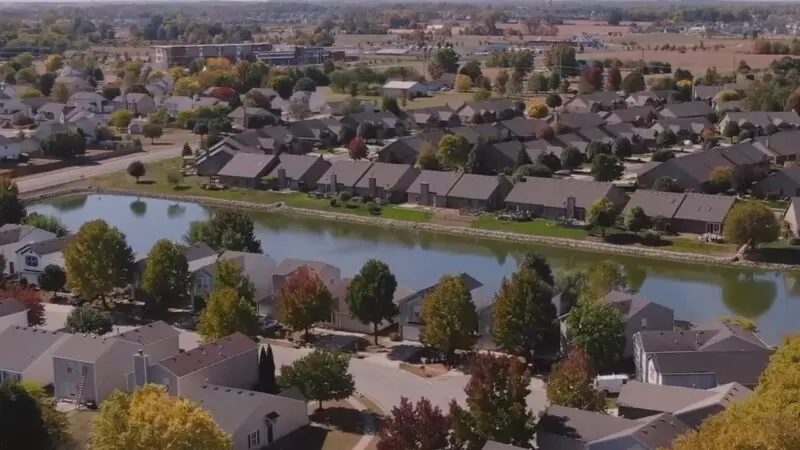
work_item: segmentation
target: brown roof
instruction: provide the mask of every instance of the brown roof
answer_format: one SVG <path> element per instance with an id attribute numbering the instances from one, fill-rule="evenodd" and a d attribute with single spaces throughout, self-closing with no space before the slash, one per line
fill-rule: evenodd
<path id="1" fill-rule="evenodd" d="M 333 163 L 326 173 L 321 177 L 318 183 L 322 185 L 330 185 L 330 181 L 331 175 L 336 175 L 338 184 L 348 187 L 354 187 L 364 174 L 370 167 L 373 163 L 369 161 L 364 161 L 340 160 Z"/>
<path id="2" fill-rule="evenodd" d="M 505 201 L 511 203 L 526 204 L 557 208 L 566 208 L 567 197 L 575 197 L 576 207 L 588 209 L 593 202 L 608 195 L 614 186 L 610 183 L 567 179 L 527 177 L 525 181 L 517 182 Z"/>
<path id="3" fill-rule="evenodd" d="M 412 166 L 408 164 L 394 164 L 379 162 L 373 163 L 356 184 L 356 187 L 365 188 L 369 188 L 369 179 L 375 177 L 376 187 L 383 187 L 392 190 L 405 191 L 413 180 L 411 173 L 417 173 L 417 170 Z"/>
<path id="4" fill-rule="evenodd" d="M 429 183 L 429 193 L 437 195 L 447 195 L 456 183 L 462 177 L 462 172 L 451 172 L 427 170 L 422 170 L 417 178 L 409 187 L 407 192 L 413 194 L 421 194 L 420 184 L 424 182 Z"/>
<path id="5" fill-rule="evenodd" d="M 301 179 L 315 164 L 323 164 L 327 167 L 330 167 L 330 163 L 317 157 L 306 155 L 280 154 L 278 158 L 280 162 L 273 173 L 277 175 L 277 170 L 284 169 L 287 179 L 297 180 Z"/>
<path id="6" fill-rule="evenodd" d="M 237 152 L 232 158 L 216 175 L 223 176 L 245 178 L 255 178 L 261 176 L 264 171 L 273 163 L 274 155 L 270 155 L 253 153 Z"/>
<path id="7" fill-rule="evenodd" d="M 162 367 L 179 377 L 185 376 L 221 362 L 227 359 L 258 348 L 258 344 L 248 337 L 238 332 L 231 335 L 209 343 L 203 344 L 191 350 L 176 355 L 159 362 Z"/>

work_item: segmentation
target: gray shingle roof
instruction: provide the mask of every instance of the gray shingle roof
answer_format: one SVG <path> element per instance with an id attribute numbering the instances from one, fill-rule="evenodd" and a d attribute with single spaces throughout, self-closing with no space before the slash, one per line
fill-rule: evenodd
<path id="1" fill-rule="evenodd" d="M 635 122 L 647 119 L 654 116 L 655 112 L 654 108 L 649 105 L 645 106 L 616 109 L 610 112 L 606 117 L 607 118 L 612 115 L 617 117 L 622 122 Z"/>
<path id="2" fill-rule="evenodd" d="M 566 179 L 527 177 L 526 181 L 521 181 L 516 184 L 504 201 L 508 203 L 526 204 L 557 208 L 566 208 L 567 197 L 574 197 L 577 207 L 588 209 L 594 201 L 606 196 L 614 187 L 611 183 Z"/>
<path id="3" fill-rule="evenodd" d="M 756 385 L 761 374 L 768 364 L 771 353 L 767 351 L 760 352 L 744 351 L 726 351 L 722 352 L 671 352 L 655 353 L 653 357 L 654 367 L 662 374 L 714 374 L 717 385 L 735 382 L 750 386 Z"/>
<path id="4" fill-rule="evenodd" d="M 273 173 L 277 174 L 277 170 L 284 169 L 287 179 L 300 180 L 313 165 L 320 162 L 320 158 L 318 157 L 307 155 L 297 155 L 284 153 L 278 156 L 279 161 L 278 165 Z M 320 163 L 330 166 L 330 163 L 322 159 Z"/>
<path id="5" fill-rule="evenodd" d="M 216 175 L 223 176 L 247 178 L 254 178 L 260 176 L 273 162 L 276 156 L 254 153 L 237 152 L 231 159 Z"/>
<path id="6" fill-rule="evenodd" d="M 523 138 L 524 137 L 530 138 L 535 137 L 538 130 L 547 125 L 548 125 L 546 121 L 539 119 L 530 119 L 522 117 L 517 117 L 512 119 L 500 122 L 499 124 L 509 130 L 512 135 Z"/>
<path id="7" fill-rule="evenodd" d="M 367 171 L 373 163 L 368 161 L 364 161 L 336 160 L 331 166 L 325 174 L 320 179 L 317 183 L 324 185 L 330 185 L 331 175 L 336 175 L 337 183 L 344 186 L 351 187 L 355 186 L 356 184 Z"/>
<path id="8" fill-rule="evenodd" d="M 660 216 L 667 218 L 672 218 L 686 197 L 686 193 L 679 193 L 665 192 L 642 189 L 637 189 L 631 196 L 623 211 L 623 217 L 631 208 L 640 207 L 648 217 L 653 218 Z"/>
<path id="9" fill-rule="evenodd" d="M 405 192 L 405 191 L 413 180 L 409 174 L 418 172 L 413 166 L 404 164 L 393 164 L 377 162 L 372 164 L 356 184 L 356 187 L 365 188 L 369 188 L 369 178 L 375 178 L 376 186 Z"/>
<path id="10" fill-rule="evenodd" d="M 168 358 L 157 363 L 172 373 L 179 377 L 185 376 L 230 358 L 258 348 L 258 344 L 247 336 L 237 332 L 233 334 L 211 342 L 203 344 L 195 348 Z"/>
<path id="11" fill-rule="evenodd" d="M 44 353 L 67 339 L 68 335 L 61 332 L 14 326 L 0 332 L 0 370 L 21 373 L 31 364 Z"/>
<path id="12" fill-rule="evenodd" d="M 462 172 L 447 172 L 441 171 L 423 170 L 412 184 L 408 188 L 407 192 L 413 194 L 421 194 L 420 184 L 426 181 L 429 185 L 429 193 L 437 195 L 446 195 L 453 187 L 462 175 Z"/>
<path id="13" fill-rule="evenodd" d="M 732 207 L 736 199 L 733 197 L 718 195 L 711 195 L 695 193 L 686 193 L 683 201 L 672 218 L 679 219 L 692 220 L 713 223 L 722 223 L 727 214 Z"/>
<path id="14" fill-rule="evenodd" d="M 162 321 L 157 321 L 127 331 L 114 336 L 114 338 L 146 346 L 171 338 L 179 336 L 180 333 L 176 329 Z"/>
<path id="15" fill-rule="evenodd" d="M 659 109 L 658 113 L 661 117 L 670 118 L 680 118 L 703 117 L 714 111 L 713 110 L 706 101 L 695 101 L 691 102 L 675 103 L 668 104 Z"/>
<path id="16" fill-rule="evenodd" d="M 24 303 L 13 298 L 9 298 L 0 300 L 0 317 L 6 316 L 24 311 L 28 309 Z"/>
<path id="17" fill-rule="evenodd" d="M 612 305 L 620 311 L 624 320 L 627 320 L 634 316 L 645 308 L 651 305 L 655 305 L 659 308 L 670 311 L 671 315 L 671 309 L 657 303 L 651 301 L 640 295 L 617 290 L 611 290 L 602 300 Z"/>
<path id="18" fill-rule="evenodd" d="M 500 176 L 494 176 L 470 174 L 465 173 L 459 179 L 447 195 L 450 197 L 481 200 L 488 200 L 494 192 L 502 185 L 500 184 L 509 182 Z"/>
<path id="19" fill-rule="evenodd" d="M 66 246 L 74 239 L 76 235 L 68 235 L 63 237 L 40 241 L 31 243 L 18 249 L 17 253 L 30 249 L 31 251 L 40 256 L 46 255 L 63 251 Z"/>
<path id="20" fill-rule="evenodd" d="M 772 135 L 756 137 L 753 141 L 754 146 L 769 156 L 775 157 L 780 156 L 788 156 L 800 154 L 800 148 L 797 144 L 800 140 L 800 130 L 793 130 L 776 133 Z"/>
<path id="21" fill-rule="evenodd" d="M 67 339 L 54 352 L 53 357 L 89 363 L 93 363 L 108 352 L 124 352 L 130 355 L 131 367 L 134 353 L 141 349 L 140 345 L 117 339 L 83 335 L 72 335 Z"/>
<path id="22" fill-rule="evenodd" d="M 605 119 L 596 113 L 590 112 L 586 112 L 582 113 L 568 113 L 558 114 L 556 119 L 552 122 L 558 122 L 565 123 L 573 129 L 596 128 L 605 125 L 606 123 Z"/>
<path id="23" fill-rule="evenodd" d="M 618 405 L 623 406 L 637 408 L 651 411 L 668 412 L 676 415 L 716 403 L 724 407 L 735 401 L 741 400 L 752 395 L 752 391 L 737 383 L 730 383 L 706 390 L 675 386 L 650 384 L 632 380 L 622 386 L 618 399 Z"/>

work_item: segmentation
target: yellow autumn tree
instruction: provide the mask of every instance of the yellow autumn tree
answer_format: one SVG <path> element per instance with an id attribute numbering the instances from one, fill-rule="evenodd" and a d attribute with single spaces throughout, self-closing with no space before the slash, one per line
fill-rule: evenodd
<path id="1" fill-rule="evenodd" d="M 206 67 L 209 70 L 219 69 L 222 70 L 226 70 L 231 69 L 232 65 L 231 61 L 227 58 L 223 57 L 212 57 L 207 60 Z"/>
<path id="2" fill-rule="evenodd" d="M 94 450 L 149 450 L 156 449 L 189 450 L 201 449 L 208 450 L 229 450 L 233 448 L 232 439 L 214 421 L 210 413 L 186 399 L 167 395 L 165 387 L 151 384 L 138 389 L 133 394 L 116 391 L 101 406 L 99 415 L 94 422 L 90 448 Z"/>
<path id="3" fill-rule="evenodd" d="M 532 118 L 542 118 L 546 117 L 549 112 L 549 108 L 544 103 L 538 102 L 533 102 L 528 104 L 527 109 L 527 115 Z"/>
<path id="4" fill-rule="evenodd" d="M 709 419 L 697 430 L 690 431 L 676 440 L 672 450 L 721 450 L 744 449 L 775 450 L 794 450 L 800 448 L 800 367 L 800 333 L 784 339 L 783 344 L 771 358 L 768 366 L 762 375 L 754 395 L 743 401 L 733 404 L 723 412 Z"/>

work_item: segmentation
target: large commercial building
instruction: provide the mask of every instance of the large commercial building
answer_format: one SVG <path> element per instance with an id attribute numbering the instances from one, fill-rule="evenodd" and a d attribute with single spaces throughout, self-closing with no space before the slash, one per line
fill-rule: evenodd
<path id="1" fill-rule="evenodd" d="M 256 53 L 257 59 L 266 61 L 271 65 L 293 66 L 300 65 L 321 64 L 330 59 L 343 59 L 343 57 L 336 58 L 332 49 L 328 47 L 314 46 L 304 46 L 287 45 L 283 46 L 276 46 L 269 50 Z"/>
<path id="2" fill-rule="evenodd" d="M 271 51 L 273 46 L 269 43 L 236 43 L 232 44 L 210 44 L 188 45 L 164 45 L 154 46 L 155 54 L 154 63 L 154 67 L 158 69 L 166 69 L 175 65 L 183 66 L 188 65 L 193 59 L 200 58 L 225 57 L 233 61 L 250 58 L 258 53 Z"/>

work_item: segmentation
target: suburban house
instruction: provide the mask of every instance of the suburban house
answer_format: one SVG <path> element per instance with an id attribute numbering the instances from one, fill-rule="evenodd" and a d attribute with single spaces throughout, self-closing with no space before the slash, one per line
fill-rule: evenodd
<path id="1" fill-rule="evenodd" d="M 355 187 L 359 181 L 369 169 L 373 163 L 369 161 L 361 160 L 356 161 L 348 160 L 336 160 L 317 182 L 319 189 L 324 192 L 337 193 L 341 191 L 347 191 L 355 195 Z"/>
<path id="2" fill-rule="evenodd" d="M 718 130 L 724 130 L 729 122 L 736 122 L 741 129 L 758 129 L 765 130 L 768 125 L 773 125 L 779 128 L 795 128 L 800 126 L 800 115 L 794 111 L 765 112 L 757 111 L 751 112 L 728 112 L 721 120 L 718 125 Z"/>
<path id="3" fill-rule="evenodd" d="M 22 148 L 21 141 L 17 139 L 13 139 L 0 135 L 0 160 L 17 160 L 23 152 Z"/>
<path id="4" fill-rule="evenodd" d="M 390 80 L 382 88 L 382 94 L 392 97 L 412 98 L 427 95 L 428 89 L 426 84 L 414 81 L 408 81 Z"/>
<path id="5" fill-rule="evenodd" d="M 248 107 L 240 106 L 227 115 L 230 120 L 231 120 L 233 127 L 244 130 L 248 129 L 250 124 L 251 118 L 256 118 L 264 122 L 264 125 L 269 121 L 277 122 L 277 117 L 266 109 L 254 107 Z"/>
<path id="6" fill-rule="evenodd" d="M 78 404 L 91 403 L 98 405 L 103 401 L 115 390 L 130 391 L 135 387 L 128 383 L 128 376 L 133 370 L 133 355 L 142 347 L 138 344 L 118 339 L 79 335 L 71 335 L 53 352 L 52 359 L 54 378 L 54 397 L 59 400 L 71 401 Z"/>
<path id="7" fill-rule="evenodd" d="M 655 110 L 652 106 L 648 105 L 646 106 L 639 106 L 613 110 L 607 114 L 604 118 L 608 124 L 614 124 L 627 123 L 642 127 L 648 127 L 657 117 Z"/>
<path id="8" fill-rule="evenodd" d="M 363 124 L 368 123 L 375 126 L 375 139 L 382 140 L 405 135 L 406 133 L 406 126 L 404 121 L 389 111 L 382 111 L 380 112 L 362 112 L 349 115 L 342 118 L 341 123 L 347 125 L 356 131 Z"/>
<path id="9" fill-rule="evenodd" d="M 399 328 L 403 340 L 420 341 L 420 335 L 421 317 L 424 298 L 440 284 L 438 282 L 430 286 L 415 292 L 397 301 L 398 308 L 399 312 L 398 316 Z M 480 317 L 480 310 L 491 304 L 492 298 L 486 294 L 483 284 L 468 274 L 463 273 L 459 275 L 463 280 L 466 287 L 470 292 L 472 300 L 475 305 Z M 490 323 L 480 320 L 478 333 L 482 328 L 485 332 L 490 332 Z"/>
<path id="10" fill-rule="evenodd" d="M 461 126 L 461 120 L 454 110 L 447 104 L 442 106 L 416 109 L 406 111 L 407 120 L 413 125 L 420 129 L 443 128 L 451 128 Z"/>
<path id="11" fill-rule="evenodd" d="M 592 142 L 597 141 L 609 144 L 612 144 L 615 138 L 609 133 L 605 131 L 605 127 L 601 128 L 595 127 L 586 127 L 577 130 L 573 133 L 581 137 L 588 142 Z"/>
<path id="12" fill-rule="evenodd" d="M 680 139 L 696 139 L 704 130 L 709 129 L 713 130 L 713 125 L 704 117 L 688 117 L 684 118 L 661 118 L 655 121 L 649 128 L 658 134 L 662 134 L 668 130 L 675 134 Z"/>
<path id="13" fill-rule="evenodd" d="M 12 275 L 17 273 L 22 266 L 18 263 L 16 252 L 21 248 L 32 243 L 51 240 L 56 238 L 55 234 L 51 232 L 26 225 L 7 224 L 0 227 L 0 255 L 2 255 L 6 263 L 6 267 L 0 267 L 0 271 L 5 274 Z"/>
<path id="14" fill-rule="evenodd" d="M 618 399 L 618 405 L 619 415 L 627 419 L 635 420 L 663 413 L 671 414 L 690 427 L 698 428 L 704 420 L 725 410 L 734 403 L 744 400 L 752 395 L 752 391 L 737 383 L 730 383 L 707 389 L 697 389 L 684 387 L 649 384 L 636 381 L 630 381 L 621 387 Z"/>
<path id="15" fill-rule="evenodd" d="M 752 185 L 751 189 L 753 193 L 769 197 L 779 197 L 783 198 L 800 196 L 800 166 L 796 165 L 791 165 L 781 170 L 771 173 L 766 177 Z"/>
<path id="16" fill-rule="evenodd" d="M 791 232 L 794 237 L 800 236 L 800 197 L 792 197 L 790 203 L 789 207 L 784 215 L 783 220 L 788 224 L 788 228 L 792 231 Z"/>
<path id="17" fill-rule="evenodd" d="M 330 264 L 320 261 L 306 260 L 294 258 L 286 258 L 280 262 L 274 272 L 273 279 L 273 283 L 276 293 L 282 288 L 286 281 L 302 267 L 306 267 L 323 282 L 329 290 L 341 279 L 341 272 L 339 268 Z"/>
<path id="18" fill-rule="evenodd" d="M 209 412 L 217 425 L 231 437 L 233 442 L 232 450 L 246 450 L 267 448 L 275 441 L 287 435 L 309 423 L 307 401 L 297 393 L 290 391 L 275 395 L 212 384 L 204 384 L 195 388 L 186 388 L 182 395 Z"/>
<path id="19" fill-rule="evenodd" d="M 705 85 L 693 85 L 692 92 L 692 99 L 711 101 L 722 91 L 743 91 L 748 89 L 749 85 L 744 83 L 727 83 L 723 85 L 715 85 L 711 86 Z"/>
<path id="20" fill-rule="evenodd" d="M 137 351 L 129 355 L 128 360 L 132 363 L 133 369 L 126 377 L 130 390 L 148 383 L 156 383 L 165 386 L 170 395 L 184 395 L 210 383 L 238 389 L 251 389 L 258 382 L 258 356 L 260 345 L 250 338 L 238 332 L 231 335 L 200 345 L 193 349 L 178 353 L 159 361 L 151 361 L 149 355 L 143 351 Z"/>
<path id="21" fill-rule="evenodd" d="M 156 110 L 156 103 L 150 95 L 143 93 L 127 93 L 117 97 L 113 101 L 118 104 L 120 108 L 128 110 L 134 113 L 135 115 L 143 117 L 148 115 Z"/>
<path id="22" fill-rule="evenodd" d="M 497 126 L 492 123 L 481 123 L 458 127 L 450 129 L 450 133 L 464 137 L 471 146 L 480 143 L 489 143 L 508 140 L 511 139 L 510 129 L 502 126 Z"/>
<path id="23" fill-rule="evenodd" d="M 372 164 L 360 179 L 355 185 L 355 194 L 365 198 L 370 198 L 379 199 L 393 203 L 400 203 L 406 201 L 406 191 L 411 184 L 417 178 L 419 171 L 409 164 L 393 164 L 378 162 Z"/>
<path id="24" fill-rule="evenodd" d="M 333 298 L 333 306 L 331 315 L 330 324 L 335 329 L 349 332 L 370 334 L 374 332 L 373 324 L 365 324 L 352 317 L 347 301 L 347 289 L 353 278 L 341 278 L 333 283 L 330 289 L 331 294 Z M 396 304 L 402 300 L 414 294 L 414 291 L 404 286 L 397 286 L 394 295 L 393 299 Z M 378 325 L 377 330 L 382 331 L 391 325 L 391 322 L 384 321 Z"/>
<path id="25" fill-rule="evenodd" d="M 70 335 L 56 331 L 45 330 L 23 326 L 12 326 L 0 331 L 0 382 L 9 379 L 13 381 L 32 381 L 44 386 L 53 384 L 54 380 L 52 356 L 54 352 Z"/>
<path id="26" fill-rule="evenodd" d="M 302 150 L 297 153 L 305 153 L 306 149 L 311 150 L 314 146 L 319 145 L 329 148 L 337 147 L 338 141 L 338 133 L 342 126 L 334 119 L 329 118 L 327 119 L 309 119 L 292 122 L 287 127 L 289 134 L 297 141 L 298 147 Z"/>
<path id="27" fill-rule="evenodd" d="M 677 119 L 694 118 L 699 117 L 704 118 L 714 111 L 708 103 L 704 101 L 691 101 L 693 102 L 671 103 L 659 108 L 657 112 L 659 117 L 667 119 Z"/>
<path id="28" fill-rule="evenodd" d="M 475 210 L 489 211 L 501 209 L 503 205 L 503 201 L 511 190 L 513 186 L 504 175 L 495 176 L 471 174 L 465 173 L 458 180 L 453 187 L 448 193 L 446 199 L 446 207 L 455 209 L 468 208 Z"/>
<path id="29" fill-rule="evenodd" d="M 252 189 L 260 189 L 262 186 L 262 178 L 277 166 L 277 156 L 271 155 L 253 153 L 237 152 L 233 156 L 216 174 L 224 185 L 229 186 L 240 187 Z"/>
<path id="30" fill-rule="evenodd" d="M 317 181 L 329 170 L 331 164 L 320 156 L 298 155 L 284 153 L 276 157 L 278 164 L 269 174 L 266 182 L 268 187 L 273 187 L 281 190 L 286 189 L 297 191 L 312 191 L 317 189 Z"/>
<path id="31" fill-rule="evenodd" d="M 438 130 L 433 130 L 420 133 L 410 136 L 401 137 L 388 144 L 377 152 L 378 161 L 387 163 L 400 164 L 415 164 L 421 152 L 426 145 L 434 150 L 438 150 L 438 144 L 445 133 Z"/>
<path id="32" fill-rule="evenodd" d="M 194 262 L 201 259 L 216 257 L 217 254 L 215 250 L 205 244 L 202 243 L 185 246 L 184 249 L 187 261 L 191 267 Z M 147 254 L 138 254 L 134 265 L 133 278 L 133 285 L 137 287 L 141 285 L 143 275 L 145 271 L 147 262 Z"/>
<path id="33" fill-rule="evenodd" d="M 118 339 L 138 345 L 140 350 L 146 353 L 156 362 L 179 353 L 179 338 L 180 332 L 176 329 L 162 321 L 156 321 L 115 335 L 113 338 Z"/>
<path id="34" fill-rule="evenodd" d="M 407 202 L 425 206 L 440 207 L 445 207 L 446 203 L 447 195 L 462 176 L 462 172 L 449 172 L 429 170 L 422 170 L 407 190 L 408 198 Z"/>
<path id="35" fill-rule="evenodd" d="M 0 331 L 4 330 L 11 327 L 28 327 L 28 307 L 22 302 L 12 298 L 0 300 Z"/>
<path id="36" fill-rule="evenodd" d="M 45 267 L 52 264 L 64 268 L 63 250 L 76 235 L 69 235 L 63 237 L 33 242 L 20 247 L 15 250 L 14 254 L 9 262 L 9 269 L 15 269 L 16 272 L 9 270 L 10 275 L 18 273 L 20 277 L 24 277 L 29 283 L 34 285 L 38 283 L 38 275 L 43 271 Z M 13 262 L 16 267 L 10 266 Z"/>
<path id="37" fill-rule="evenodd" d="M 623 215 L 633 208 L 637 207 L 642 208 L 646 216 L 652 219 L 659 217 L 668 220 L 672 232 L 702 234 L 708 233 L 721 234 L 724 220 L 736 201 L 735 197 L 719 195 L 702 194 L 689 192 L 685 193 L 676 193 L 639 189 L 633 193 L 623 212 Z"/>
<path id="38" fill-rule="evenodd" d="M 800 148 L 797 144 L 800 140 L 800 130 L 785 131 L 771 135 L 755 137 L 752 141 L 753 146 L 765 153 L 772 164 L 783 164 L 789 161 L 796 161 L 800 152 Z"/>
<path id="39" fill-rule="evenodd" d="M 531 159 L 528 157 L 527 148 L 521 141 L 513 140 L 512 141 L 488 143 L 480 147 L 479 158 L 478 164 L 481 168 L 483 173 L 503 174 L 508 170 L 514 170 L 521 165 L 530 163 Z"/>
<path id="40" fill-rule="evenodd" d="M 499 119 L 504 115 L 518 115 L 519 111 L 514 102 L 508 99 L 491 99 L 485 100 L 467 102 L 456 108 L 456 112 L 462 123 L 472 123 L 475 116 L 480 114 L 484 119 L 489 118 Z"/>
<path id="41" fill-rule="evenodd" d="M 670 308 L 649 300 L 639 295 L 617 290 L 613 290 L 600 300 L 611 305 L 620 311 L 621 317 L 625 327 L 626 346 L 623 356 L 630 357 L 633 353 L 633 337 L 640 330 L 664 330 L 671 331 L 674 327 L 674 311 Z"/>
<path id="42" fill-rule="evenodd" d="M 255 300 L 257 307 L 257 314 L 266 315 L 274 311 L 265 310 L 274 295 L 272 274 L 276 272 L 277 262 L 267 254 L 232 251 L 228 250 L 221 254 L 203 258 L 190 262 L 189 268 L 192 278 L 192 311 L 201 311 L 205 305 L 205 299 L 214 288 L 214 279 L 217 261 L 229 261 L 246 275 L 255 286 Z"/>
<path id="43" fill-rule="evenodd" d="M 528 211 L 539 217 L 554 219 L 568 219 L 585 220 L 587 212 L 594 202 L 602 198 L 608 198 L 619 210 L 623 208 L 628 199 L 627 194 L 620 188 L 615 186 L 611 183 L 566 179 L 527 177 L 522 181 L 518 181 L 505 199 L 506 207 L 511 210 Z"/>
<path id="44" fill-rule="evenodd" d="M 625 100 L 616 92 L 610 91 L 600 91 L 592 93 L 579 94 L 562 106 L 563 112 L 576 113 L 583 113 L 590 112 L 605 111 L 613 109 Z"/>
<path id="45" fill-rule="evenodd" d="M 601 115 L 593 112 L 574 112 L 570 113 L 555 113 L 547 120 L 552 124 L 560 123 L 568 125 L 573 131 L 576 130 L 588 128 L 596 128 L 604 126 L 606 122 Z"/>
<path id="46" fill-rule="evenodd" d="M 110 101 L 100 94 L 95 92 L 84 92 L 83 91 L 73 93 L 68 99 L 66 103 L 69 106 L 82 109 L 100 114 L 108 114 L 112 112 L 116 109 L 115 105 Z"/>
<path id="47" fill-rule="evenodd" d="M 520 141 L 528 141 L 536 139 L 536 135 L 539 130 L 548 125 L 546 121 L 539 119 L 531 119 L 523 117 L 516 117 L 512 119 L 498 122 L 497 126 L 506 128 L 508 130 L 511 137 Z"/>
<path id="48" fill-rule="evenodd" d="M 676 91 L 668 90 L 655 90 L 653 91 L 642 91 L 633 93 L 626 97 L 625 102 L 629 108 L 633 108 L 647 106 L 656 106 L 674 101 L 677 93 Z"/>
<path id="49" fill-rule="evenodd" d="M 622 449 L 653 450 L 670 447 L 673 440 L 691 429 L 674 415 L 664 413 L 637 420 L 628 419 L 612 415 L 556 405 L 551 405 L 539 420 L 536 437 L 537 448 L 551 450 L 612 450 Z"/>
<path id="50" fill-rule="evenodd" d="M 718 322 L 688 330 L 661 331 L 641 330 L 634 337 L 634 361 L 636 366 L 637 380 L 645 383 L 706 389 L 733 382 L 739 383 L 749 388 L 755 387 L 774 350 L 755 334 L 736 326 Z"/>

